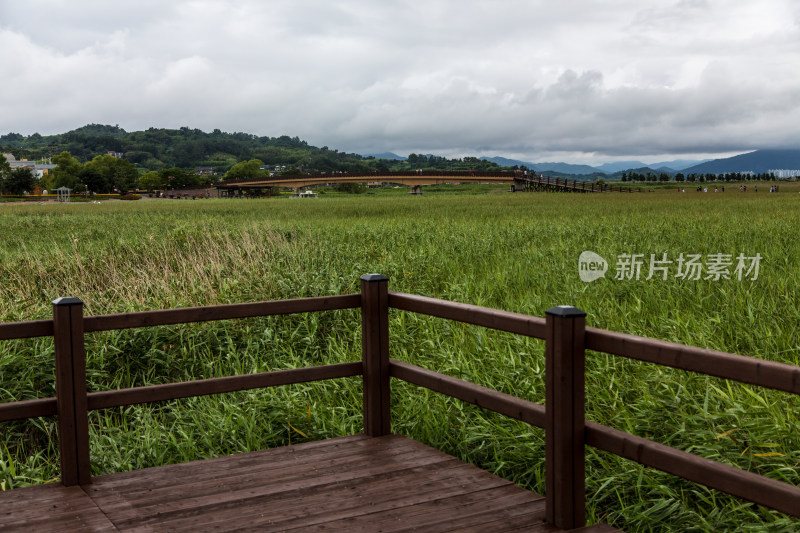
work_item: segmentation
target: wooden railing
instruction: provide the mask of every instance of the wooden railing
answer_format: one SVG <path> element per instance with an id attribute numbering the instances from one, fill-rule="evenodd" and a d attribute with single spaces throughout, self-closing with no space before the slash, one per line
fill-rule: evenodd
<path id="1" fill-rule="evenodd" d="M 585 327 L 585 313 L 571 306 L 554 307 L 542 318 L 431 298 L 388 291 L 388 278 L 372 273 L 361 278 L 361 294 L 84 317 L 82 301 L 65 297 L 53 301 L 53 320 L 0 324 L 0 340 L 54 336 L 56 368 L 56 397 L 0 404 L 0 422 L 58 414 L 61 478 L 63 485 L 90 484 L 88 411 L 112 407 L 344 377 L 362 375 L 364 433 L 375 437 L 391 432 L 390 378 L 400 379 L 545 429 L 546 519 L 561 529 L 580 527 L 585 521 L 584 448 L 585 444 L 800 518 L 800 488 L 688 453 L 590 421 L 584 415 L 584 360 L 588 349 L 788 392 L 800 395 L 800 367 Z M 360 308 L 362 320 L 362 361 L 90 393 L 86 389 L 84 333 L 162 325 L 355 308 Z M 546 340 L 546 406 L 389 358 L 389 308 L 447 319 Z"/>
<path id="2" fill-rule="evenodd" d="M 559 189 L 584 192 L 643 192 L 642 188 L 624 187 L 620 185 L 615 186 L 608 184 L 596 184 L 592 181 L 589 182 L 582 180 L 562 178 L 558 177 L 553 178 L 549 176 L 534 176 L 516 176 L 515 181 L 531 187 L 542 187 L 555 190 Z M 644 192 L 652 192 L 652 189 L 645 189 Z"/>

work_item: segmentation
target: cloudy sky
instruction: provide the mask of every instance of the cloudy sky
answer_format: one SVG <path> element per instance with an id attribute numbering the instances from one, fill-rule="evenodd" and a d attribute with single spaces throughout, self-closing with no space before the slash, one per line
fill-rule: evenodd
<path id="1" fill-rule="evenodd" d="M 0 133 L 61 133 L 88 123 L 117 124 L 129 131 L 151 127 L 217 129 L 273 136 L 298 136 L 315 145 L 362 153 L 392 151 L 402 155 L 417 151 L 445 155 L 503 155 L 533 161 L 555 160 L 596 163 L 634 157 L 649 162 L 675 158 L 733 154 L 766 147 L 800 147 L 800 3 L 796 0 L 559 0 L 423 0 L 116 1 L 0 0 Z"/>

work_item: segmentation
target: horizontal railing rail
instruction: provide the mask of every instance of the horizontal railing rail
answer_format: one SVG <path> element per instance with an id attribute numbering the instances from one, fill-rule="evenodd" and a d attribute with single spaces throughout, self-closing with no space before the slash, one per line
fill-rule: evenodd
<path id="1" fill-rule="evenodd" d="M 482 177 L 505 178 L 511 179 L 518 175 L 513 171 L 437 171 L 426 170 L 422 171 L 385 171 L 357 172 L 314 174 L 279 175 L 262 178 L 237 178 L 222 181 L 216 184 L 217 188 L 230 185 L 245 184 L 249 182 L 256 182 L 274 180 L 294 181 L 298 179 L 309 178 L 331 179 L 332 182 L 341 177 L 352 178 L 365 178 L 364 181 L 372 181 L 376 178 L 407 177 L 451 177 L 456 179 L 461 177 L 465 178 Z"/>
<path id="2" fill-rule="evenodd" d="M 0 340 L 54 337 L 57 397 L 0 403 L 0 422 L 57 414 L 62 480 L 65 485 L 90 483 L 87 412 L 101 409 L 362 375 L 364 432 L 375 437 L 391 431 L 390 378 L 399 379 L 545 429 L 546 520 L 561 528 L 580 527 L 585 521 L 584 482 L 584 444 L 794 516 L 800 516 L 800 487 L 689 453 L 584 419 L 584 364 L 586 349 L 800 395 L 800 367 L 609 331 L 585 327 L 585 313 L 572 307 L 551 308 L 543 318 L 432 298 L 388 291 L 388 278 L 373 274 L 361 278 L 361 292 L 357 294 L 83 317 L 82 301 L 66 297 L 53 302 L 54 319 L 0 324 Z M 93 392 L 86 392 L 84 333 L 188 323 L 347 309 L 361 309 L 362 333 L 362 361 Z M 543 405 L 401 361 L 389 358 L 389 312 L 391 308 L 545 340 L 546 372 L 546 401 Z"/>
<path id="3" fill-rule="evenodd" d="M 57 404 L 55 396 L 54 397 L 43 398 L 2 403 L 0 403 L 0 422 L 56 415 L 57 413 Z"/>
<path id="4" fill-rule="evenodd" d="M 84 331 L 92 332 L 189 323 L 247 318 L 357 308 L 361 303 L 361 296 L 357 294 L 282 300 L 252 303 L 219 305 L 204 307 L 196 307 L 95 316 L 84 318 Z"/>
<path id="5" fill-rule="evenodd" d="M 753 502 L 785 513 L 796 517 L 800 516 L 800 488 L 796 486 L 709 459 L 593 422 L 587 421 L 585 429 L 586 444 L 624 458 Z"/>
<path id="6" fill-rule="evenodd" d="M 189 381 L 94 392 L 87 393 L 88 411 L 131 405 L 234 392 L 361 375 L 362 369 L 362 362 L 352 362 L 250 374 L 230 376 Z M 57 403 L 55 397 L 38 399 L 12 402 L 0 404 L 0 422 L 44 416 L 57 415 Z"/>
<path id="7" fill-rule="evenodd" d="M 678 369 L 691 371 L 711 376 L 796 394 L 800 394 L 800 367 L 792 365 L 668 342 L 594 328 L 586 328 L 586 348 L 592 350 Z"/>
<path id="8" fill-rule="evenodd" d="M 226 393 L 332 379 L 362 375 L 362 362 L 352 362 L 282 370 L 198 380 L 88 393 L 88 411 L 115 407 Z"/>
<path id="9" fill-rule="evenodd" d="M 17 322 L 0 324 L 0 340 L 9 340 L 53 336 L 53 319 L 42 320 L 23 322 Z"/>
<path id="10" fill-rule="evenodd" d="M 485 327 L 497 330 L 519 334 L 540 339 L 544 339 L 546 335 L 545 319 L 531 316 L 467 304 L 403 293 L 389 292 L 389 306 L 393 308 Z"/>
<path id="11" fill-rule="evenodd" d="M 463 401 L 541 428 L 545 428 L 545 406 L 463 380 L 425 369 L 421 367 L 392 359 L 390 363 L 390 375 L 396 378 Z"/>

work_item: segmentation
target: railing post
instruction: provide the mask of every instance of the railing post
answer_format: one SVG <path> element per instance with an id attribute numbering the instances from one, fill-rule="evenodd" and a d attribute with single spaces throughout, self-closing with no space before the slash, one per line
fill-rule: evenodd
<path id="1" fill-rule="evenodd" d="M 378 274 L 368 274 L 361 277 L 363 389 L 364 434 L 375 437 L 389 434 L 391 430 L 388 317 L 388 277 Z"/>
<path id="2" fill-rule="evenodd" d="M 585 361 L 585 312 L 570 306 L 560 306 L 546 310 L 546 435 L 546 520 L 557 527 L 567 529 L 582 527 L 585 523 L 584 413 L 585 393 L 584 383 Z"/>
<path id="3" fill-rule="evenodd" d="M 86 372 L 83 321 L 83 302 L 75 298 L 58 298 L 52 302 L 53 308 L 57 407 L 61 472 L 61 483 L 66 486 L 87 484 L 91 482 L 90 470 Z"/>

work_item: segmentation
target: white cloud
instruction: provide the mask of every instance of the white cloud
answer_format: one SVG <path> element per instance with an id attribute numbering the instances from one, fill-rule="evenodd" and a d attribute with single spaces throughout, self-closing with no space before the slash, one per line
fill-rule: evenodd
<path id="1" fill-rule="evenodd" d="M 316 144 L 352 151 L 433 151 L 449 155 L 488 153 L 513 154 L 535 159 L 544 154 L 584 154 L 588 157 L 725 152 L 769 146 L 796 146 L 800 132 L 800 72 L 793 68 L 800 58 L 800 10 L 792 0 L 764 0 L 755 4 L 724 0 L 687 0 L 647 5 L 631 0 L 610 1 L 590 10 L 579 0 L 462 3 L 448 0 L 371 2 L 276 1 L 231 3 L 208 0 L 170 2 L 0 1 L 0 62 L 4 69 L 4 83 L 0 84 L 0 133 L 59 133 L 90 122 L 118 124 L 127 129 L 185 126 L 269 135 L 294 134 Z"/>

